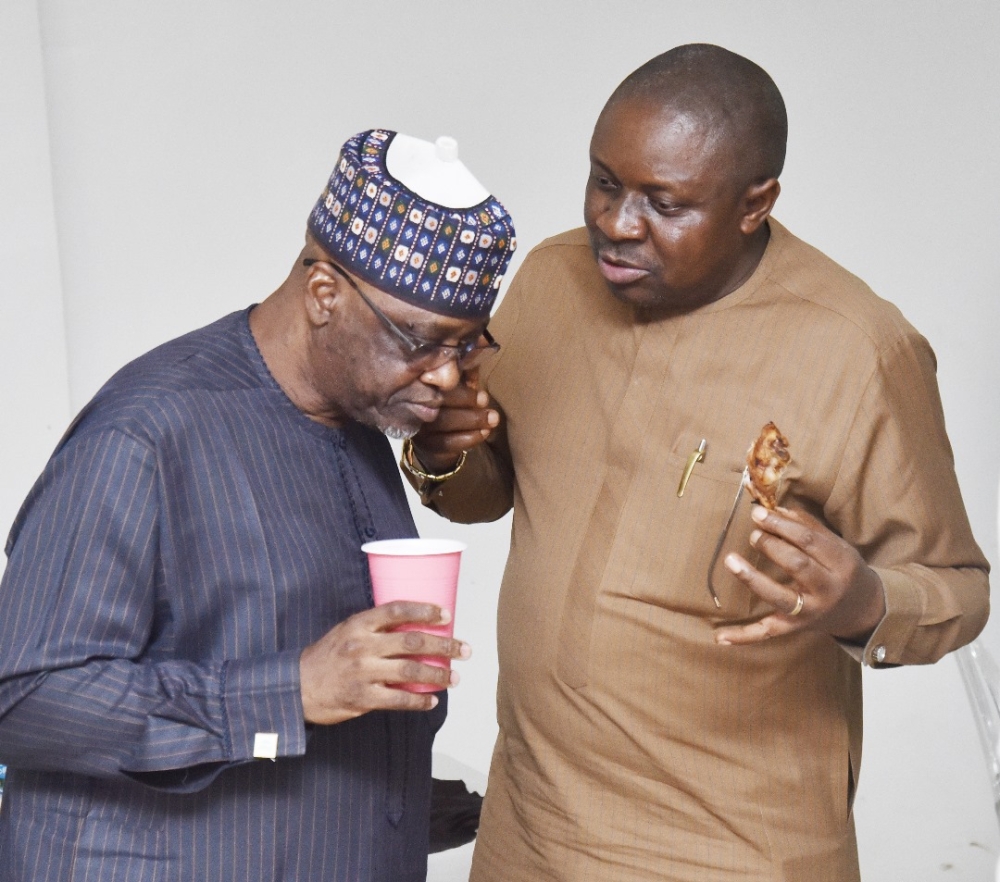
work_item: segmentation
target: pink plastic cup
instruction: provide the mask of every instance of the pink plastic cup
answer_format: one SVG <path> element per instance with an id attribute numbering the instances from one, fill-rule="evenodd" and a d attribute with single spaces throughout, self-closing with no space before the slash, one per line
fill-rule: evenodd
<path id="1" fill-rule="evenodd" d="M 432 626 L 421 624 L 401 625 L 397 630 L 414 630 L 441 636 L 452 637 L 460 560 L 465 544 L 454 540 L 410 538 L 377 541 L 362 545 L 362 550 L 367 554 L 375 604 L 381 605 L 398 600 L 416 601 L 435 604 L 451 612 L 451 620 L 446 626 Z M 437 656 L 413 656 L 417 661 L 450 669 L 450 658 Z M 430 684 L 406 683 L 398 687 L 413 692 L 438 692 L 440 688 Z"/>

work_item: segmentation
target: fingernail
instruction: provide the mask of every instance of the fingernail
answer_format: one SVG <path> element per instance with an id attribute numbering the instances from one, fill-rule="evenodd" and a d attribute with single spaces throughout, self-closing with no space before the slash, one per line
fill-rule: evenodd
<path id="1" fill-rule="evenodd" d="M 435 695 L 431 695 L 431 700 L 430 709 L 434 709 L 439 703 L 439 699 Z"/>
<path id="2" fill-rule="evenodd" d="M 745 570 L 745 566 L 742 560 L 737 555 L 730 553 L 724 558 L 724 564 L 733 574 L 740 574 Z"/>
<path id="3" fill-rule="evenodd" d="M 764 521 L 768 515 L 768 510 L 761 505 L 757 505 L 752 508 L 751 516 L 755 521 L 759 523 Z"/>
<path id="4" fill-rule="evenodd" d="M 439 620 L 442 624 L 446 624 L 451 621 L 451 615 L 450 611 L 446 608 L 440 608 L 440 616 Z"/>
<path id="5" fill-rule="evenodd" d="M 732 646 L 731 642 L 724 636 L 716 636 L 716 641 L 717 645 L 724 646 Z"/>
<path id="6" fill-rule="evenodd" d="M 500 419 L 498 411 L 490 410 L 487 414 L 487 423 L 492 427 L 496 427 L 499 423 Z"/>
<path id="7" fill-rule="evenodd" d="M 449 681 L 450 686 L 457 686 L 460 682 L 460 676 L 458 672 L 453 669 L 450 674 Z"/>
<path id="8" fill-rule="evenodd" d="M 466 643 L 462 643 L 460 647 L 460 656 L 462 659 L 466 659 L 470 658 L 472 653 L 472 649 L 470 645 Z"/>
<path id="9" fill-rule="evenodd" d="M 479 391 L 476 398 L 476 403 L 478 407 L 483 408 L 487 406 L 489 402 L 489 398 L 488 394 L 484 391 Z"/>
<path id="10" fill-rule="evenodd" d="M 762 535 L 762 531 L 758 530 L 753 530 L 749 537 L 749 541 L 751 545 L 755 546 Z"/>

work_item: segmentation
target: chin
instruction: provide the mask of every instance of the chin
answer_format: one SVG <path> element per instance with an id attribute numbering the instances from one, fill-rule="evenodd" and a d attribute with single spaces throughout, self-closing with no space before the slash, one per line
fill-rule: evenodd
<path id="1" fill-rule="evenodd" d="M 664 295 L 634 286 L 615 286 L 606 282 L 607 287 L 614 297 L 620 301 L 642 311 L 658 311 L 671 306 L 670 302 Z"/>
<path id="2" fill-rule="evenodd" d="M 405 427 L 393 425 L 382 425 L 377 426 L 388 438 L 396 440 L 406 440 L 413 437 L 417 433 L 418 428 L 407 426 Z"/>
<path id="3" fill-rule="evenodd" d="M 616 299 L 631 306 L 643 316 L 649 319 L 685 314 L 711 302 L 711 298 L 707 298 L 660 290 L 651 290 L 634 286 L 615 287 L 608 284 L 607 286 Z"/>

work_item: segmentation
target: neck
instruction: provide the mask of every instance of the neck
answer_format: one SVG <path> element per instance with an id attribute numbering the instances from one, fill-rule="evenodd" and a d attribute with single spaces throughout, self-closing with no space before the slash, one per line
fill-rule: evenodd
<path id="1" fill-rule="evenodd" d="M 342 425 L 344 421 L 341 415 L 325 401 L 312 380 L 313 373 L 308 356 L 311 350 L 311 329 L 303 310 L 294 308 L 296 301 L 301 299 L 301 292 L 293 291 L 288 280 L 262 303 L 252 310 L 249 317 L 250 332 L 269 371 L 286 396 L 305 416 L 324 425 L 335 427 Z"/>
<path id="2" fill-rule="evenodd" d="M 737 264 L 730 281 L 716 299 L 721 299 L 739 289 L 753 274 L 762 259 L 767 247 L 770 237 L 770 226 L 765 222 L 748 238 L 747 246 L 741 259 Z"/>

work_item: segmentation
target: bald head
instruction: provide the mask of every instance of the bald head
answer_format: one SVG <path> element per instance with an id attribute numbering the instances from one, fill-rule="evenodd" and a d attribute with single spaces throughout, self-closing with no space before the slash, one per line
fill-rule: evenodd
<path id="1" fill-rule="evenodd" d="M 787 118 L 783 99 L 773 80 L 761 67 L 741 56 L 720 47 L 708 44 L 689 44 L 672 49 L 650 60 L 627 77 L 612 94 L 605 109 L 624 101 L 640 101 L 696 120 L 714 135 L 713 139 L 730 158 L 736 183 L 743 186 L 778 177 L 783 169 L 787 136 Z"/>

